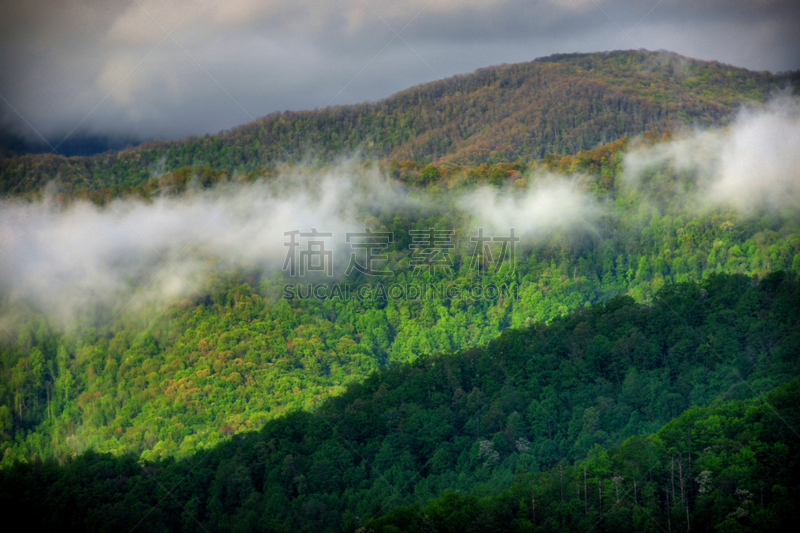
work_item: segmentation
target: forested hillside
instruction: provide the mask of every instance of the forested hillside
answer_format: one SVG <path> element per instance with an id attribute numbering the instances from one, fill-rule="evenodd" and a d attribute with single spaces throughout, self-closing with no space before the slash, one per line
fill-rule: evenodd
<path id="1" fill-rule="evenodd" d="M 26 155 L 0 159 L 0 466 L 0 506 L 16 510 L 8 525 L 48 530 L 259 531 L 559 531 L 563 530 L 754 531 L 779 530 L 796 517 L 800 356 L 800 114 L 798 73 L 754 72 L 661 51 L 561 55 L 497 67 L 414 87 L 375 103 L 275 114 L 213 136 L 152 143 L 89 157 Z M 337 258 L 313 268 L 312 243 Z"/>
<path id="2" fill-rule="evenodd" d="M 297 412 L 269 422 L 258 432 L 250 432 L 187 459 L 138 464 L 135 456 L 88 453 L 61 466 L 40 460 L 0 471 L 3 507 L 17 510 L 8 520 L 27 527 L 38 524 L 44 529 L 121 530 L 352 531 L 364 523 L 372 531 L 420 530 L 529 531 L 593 526 L 603 530 L 653 530 L 671 527 L 710 531 L 717 525 L 772 531 L 796 514 L 790 507 L 797 494 L 797 381 L 764 397 L 773 387 L 798 375 L 800 340 L 800 281 L 795 274 L 774 273 L 755 285 L 747 276 L 714 275 L 704 282 L 671 285 L 660 290 L 651 307 L 620 297 L 552 321 L 506 332 L 485 347 L 418 359 L 377 372 L 310 412 Z"/>
<path id="3" fill-rule="evenodd" d="M 282 287 L 292 278 L 259 270 L 215 271 L 208 275 L 203 292 L 162 309 L 116 307 L 94 312 L 116 317 L 65 330 L 47 319 L 46 311 L 31 314 L 12 341 L 1 344 L 3 375 L 0 390 L 4 461 L 27 458 L 65 458 L 89 448 L 120 453 L 141 453 L 144 458 L 183 456 L 212 445 L 234 432 L 257 429 L 267 420 L 296 409 L 307 409 L 384 365 L 414 360 L 422 355 L 483 345 L 508 328 L 550 320 L 578 308 L 624 294 L 646 303 L 665 285 L 701 279 L 723 272 L 762 277 L 777 269 L 800 270 L 800 229 L 794 218 L 775 213 L 744 217 L 728 207 L 703 211 L 691 206 L 694 182 L 667 169 L 653 172 L 645 188 L 625 186 L 620 182 L 623 141 L 541 165 L 583 171 L 588 191 L 611 206 L 587 231 L 560 231 L 517 253 L 515 268 L 481 273 L 473 269 L 469 225 L 472 214 L 449 200 L 453 186 L 470 188 L 471 176 L 491 184 L 493 175 L 522 175 L 510 165 L 476 167 L 465 175 L 443 176 L 426 190 L 438 209 L 429 213 L 409 208 L 385 210 L 378 204 L 358 216 L 371 221 L 373 231 L 390 231 L 396 237 L 387 250 L 395 284 L 465 287 L 506 287 L 511 291 L 490 297 L 387 298 L 300 298 L 296 292 L 287 300 Z M 411 264 L 411 232 L 433 227 L 457 229 L 451 275 L 441 269 L 415 276 Z M 374 281 L 355 271 L 344 282 L 355 288 Z"/>
<path id="4" fill-rule="evenodd" d="M 310 111 L 277 113 L 216 135 L 150 143 L 118 152 L 109 152 L 89 157 L 64 157 L 54 154 L 27 155 L 0 160 L 0 193 L 5 195 L 36 191 L 52 180 L 68 191 L 106 189 L 113 194 L 142 185 L 152 177 L 187 166 L 210 167 L 216 171 L 259 173 L 275 164 L 290 161 L 328 162 L 339 155 L 359 151 L 365 156 L 380 159 L 425 163 L 469 165 L 539 159 L 549 153 L 572 154 L 624 137 L 655 130 L 662 131 L 680 124 L 703 125 L 726 123 L 741 102 L 763 102 L 778 90 L 798 88 L 797 72 L 777 75 L 691 59 L 667 52 L 626 51 L 620 52 L 550 56 L 527 63 L 497 66 L 411 88 L 378 102 Z"/>
<path id="5" fill-rule="evenodd" d="M 800 454 L 796 429 L 799 422 L 800 382 L 795 380 L 757 399 L 714 404 L 707 407 L 692 408 L 654 434 L 629 438 L 621 445 L 608 449 L 593 447 L 586 459 L 565 467 L 555 467 L 540 473 L 519 472 L 512 487 L 498 495 L 480 497 L 450 492 L 423 505 L 406 506 L 392 510 L 387 516 L 369 520 L 364 531 L 383 532 L 431 530 L 440 532 L 596 530 L 601 531 L 669 531 L 673 529 L 696 531 L 790 531 L 800 518 L 796 503 L 799 497 L 798 458 Z"/>

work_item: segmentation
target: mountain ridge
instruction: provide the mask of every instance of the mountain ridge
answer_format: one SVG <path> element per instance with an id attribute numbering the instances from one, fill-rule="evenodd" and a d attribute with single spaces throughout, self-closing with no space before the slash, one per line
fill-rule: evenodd
<path id="1" fill-rule="evenodd" d="M 28 193 L 28 199 L 2 199 L 0 243 L 11 266 L 0 289 L 0 308 L 14 328 L 0 337 L 0 501 L 20 523 L 41 520 L 43 529 L 279 531 L 418 531 L 434 523 L 439 531 L 644 530 L 692 524 L 693 530 L 773 530 L 790 521 L 800 482 L 787 468 L 798 444 L 780 421 L 796 419 L 800 364 L 800 220 L 793 205 L 781 211 L 753 186 L 747 204 L 703 203 L 711 186 L 701 180 L 707 165 L 685 167 L 658 154 L 675 146 L 706 164 L 730 163 L 749 178 L 725 183 L 725 173 L 709 182 L 742 193 L 741 185 L 788 184 L 796 177 L 794 123 L 779 125 L 773 108 L 768 134 L 704 151 L 708 136 L 734 138 L 750 131 L 739 115 L 722 136 L 718 129 L 672 140 L 672 126 L 726 124 L 740 104 L 762 102 L 794 73 L 776 77 L 658 51 L 558 55 L 413 87 L 378 102 L 269 116 L 217 136 L 194 137 L 90 157 L 30 156 L 0 162 L 0 195 Z M 285 294 L 295 275 L 247 254 L 266 233 L 229 240 L 244 226 L 284 230 L 271 214 L 299 213 L 296 228 L 339 219 L 302 193 L 332 169 L 327 162 L 358 151 L 366 159 L 333 171 L 337 187 L 363 173 L 363 179 L 334 197 L 348 202 L 355 223 L 390 237 L 386 266 L 409 291 L 400 299 L 376 291 L 370 299 Z M 476 269 L 469 225 L 501 215 L 512 228 L 573 210 L 581 221 L 600 205 L 587 227 L 564 224 L 530 241 L 504 268 Z M 434 228 L 452 228 L 451 268 L 416 272 L 414 236 Z M 152 282 L 186 249 L 188 256 L 176 274 L 198 268 L 197 287 L 165 302 L 132 299 L 167 286 Z M 445 285 L 486 289 L 486 294 L 414 298 L 410 289 Z M 236 225 L 217 220 L 220 232 L 197 238 L 230 205 Z M 546 183 L 566 174 L 575 188 L 566 198 Z M 370 284 L 369 273 L 357 269 L 345 279 L 354 288 Z M 391 188 L 372 191 L 369 179 L 382 171 Z M 300 156 L 306 176 L 276 164 Z M 503 283 L 517 287 L 513 298 L 488 294 Z M 174 255 L 169 252 L 180 232 L 195 236 Z M 621 132 L 626 134 L 596 149 L 588 145 Z M 408 192 L 410 202 L 395 202 L 398 191 Z"/>
<path id="2" fill-rule="evenodd" d="M 628 136 L 685 125 L 708 125 L 725 123 L 743 102 L 764 102 L 776 90 L 800 85 L 800 74 L 755 72 L 714 62 L 696 60 L 666 52 L 622 51 L 603 53 L 554 55 L 524 63 L 494 66 L 411 87 L 376 102 L 329 107 L 318 110 L 277 112 L 214 135 L 149 142 L 123 150 L 69 158 L 54 154 L 29 154 L 0 160 L 0 195 L 37 191 L 50 181 L 81 184 L 88 189 L 138 186 L 152 176 L 186 166 L 208 166 L 233 172 L 252 172 L 287 160 L 302 159 L 319 165 L 351 152 L 382 160 L 410 160 L 425 163 L 468 165 L 543 157 L 547 153 L 576 153 Z"/>

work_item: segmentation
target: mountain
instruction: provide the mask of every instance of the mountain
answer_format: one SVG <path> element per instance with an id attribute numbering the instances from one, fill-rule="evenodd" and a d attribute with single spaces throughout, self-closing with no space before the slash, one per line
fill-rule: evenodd
<path id="1" fill-rule="evenodd" d="M 536 170 L 521 173 L 511 165 L 478 166 L 460 177 L 445 177 L 423 188 L 411 188 L 407 204 L 399 202 L 398 189 L 391 189 L 391 201 L 350 193 L 340 196 L 352 206 L 349 216 L 394 239 L 386 245 L 386 268 L 395 274 L 381 283 L 357 270 L 342 278 L 303 281 L 280 269 L 285 255 L 283 243 L 278 265 L 266 268 L 258 262 L 225 263 L 242 245 L 256 251 L 259 245 L 250 237 L 225 250 L 206 250 L 219 241 L 195 241 L 198 251 L 155 252 L 146 245 L 129 254 L 125 242 L 113 240 L 96 255 L 82 237 L 74 254 L 55 242 L 52 248 L 12 248 L 9 256 L 34 256 L 34 273 L 50 265 L 37 259 L 55 254 L 67 264 L 78 263 L 77 272 L 55 268 L 53 284 L 27 308 L 10 298 L 17 286 L 50 282 L 21 271 L 0 293 L 0 310 L 18 320 L 0 345 L 0 416 L 5 464 L 34 457 L 63 459 L 87 449 L 117 453 L 136 453 L 147 459 L 189 455 L 227 438 L 228 434 L 258 429 L 264 422 L 298 409 L 308 410 L 383 366 L 412 361 L 423 355 L 482 346 L 507 329 L 555 319 L 575 309 L 600 304 L 623 293 L 642 303 L 651 302 L 666 285 L 704 279 L 718 273 L 744 274 L 756 281 L 777 270 L 800 271 L 800 224 L 793 210 L 784 215 L 765 206 L 746 216 L 729 206 L 697 207 L 698 185 L 683 174 L 657 166 L 639 186 L 627 185 L 623 178 L 625 143 L 616 143 L 560 159 L 557 166 L 580 170 L 580 195 L 540 192 Z M 496 216 L 515 216 L 515 225 L 537 216 L 535 226 L 548 221 L 533 210 L 556 201 L 554 213 L 579 198 L 567 223 L 536 238 L 521 232 L 527 244 L 519 248 L 512 267 L 480 271 L 475 268 L 474 224 L 485 207 L 473 200 L 498 201 L 516 191 L 520 204 L 500 204 Z M 220 208 L 208 203 L 218 192 L 211 187 L 208 198 L 195 191 L 150 202 L 138 198 L 104 208 L 77 204 L 74 209 L 52 206 L 42 216 L 36 203 L 11 220 L 9 227 L 33 223 L 32 237 L 73 227 L 72 216 L 95 212 L 101 241 L 123 212 L 143 210 L 145 227 L 184 216 L 193 197 L 197 199 L 203 225 Z M 414 236 L 433 227 L 453 230 L 449 268 L 415 274 Z M 164 254 L 181 252 L 194 259 L 183 276 L 192 280 L 185 294 L 158 304 L 147 304 L 147 294 L 163 289 L 151 285 L 165 268 Z M 386 287 L 366 297 L 311 298 L 308 286 L 313 281 L 331 295 L 335 287 Z M 235 188 L 219 205 L 260 194 L 257 181 L 253 189 Z M 243 220 L 243 229 L 265 223 L 246 214 L 246 202 L 230 209 Z M 155 262 L 152 270 L 128 270 L 126 261 L 140 261 L 148 251 Z M 406 286 L 427 296 L 392 298 L 387 291 Z M 95 276 L 104 287 L 122 292 L 92 300 Z M 120 236 L 128 234 L 140 245 L 143 236 L 125 225 Z M 90 270 L 85 285 L 75 287 L 69 280 Z M 299 201 L 292 198 L 276 212 L 296 210 Z M 628 372 L 623 366 L 612 379 L 623 381 Z M 239 231 L 228 222 L 225 240 Z M 57 320 L 59 309 L 65 309 L 70 321 Z M 76 227 L 84 231 L 90 223 L 80 218 Z M 507 186 L 509 176 L 524 176 Z M 476 175 L 483 185 L 469 184 Z"/>
<path id="2" fill-rule="evenodd" d="M 45 140 L 40 138 L 32 139 L 18 133 L 12 128 L 4 128 L 0 124 L 0 159 L 5 159 L 26 154 L 45 154 L 53 152 L 53 148 L 57 146 L 58 153 L 65 157 L 78 156 L 89 156 L 111 150 L 120 150 L 133 146 L 141 144 L 142 140 L 128 137 L 110 136 L 87 133 L 74 133 L 59 144 L 62 137 Z"/>
<path id="3" fill-rule="evenodd" d="M 554 56 L 519 65 L 499 66 L 409 89 L 380 102 L 299 113 L 276 114 L 217 136 L 158 142 L 88 157 L 28 154 L 1 160 L 0 166 L 0 398 L 0 505 L 17 510 L 6 523 L 69 530 L 254 530 L 293 531 L 506 530 L 775 530 L 791 520 L 798 489 L 795 434 L 800 345 L 800 217 L 796 202 L 800 103 L 795 96 L 769 100 L 783 86 L 797 87 L 797 74 L 756 73 L 670 54 L 639 51 Z M 317 229 L 337 235 L 335 273 L 293 271 L 292 236 Z M 382 256 L 378 272 L 359 263 L 356 251 Z M 344 245 L 352 237 L 384 239 L 375 247 Z"/>
<path id="4" fill-rule="evenodd" d="M 147 143 L 136 147 L 84 157 L 65 157 L 54 154 L 25 155 L 0 160 L 0 195 L 36 191 L 52 180 L 67 190 L 134 189 L 152 177 L 189 165 L 233 172 L 252 172 L 282 162 L 303 160 L 321 163 L 358 151 L 366 157 L 442 165 L 471 165 L 543 158 L 547 153 L 572 154 L 624 137 L 686 125 L 724 124 L 742 102 L 762 102 L 779 90 L 800 87 L 799 73 L 771 74 L 688 58 L 669 52 L 623 51 L 607 53 L 556 55 L 524 63 L 485 68 L 475 72 L 413 87 L 378 102 L 308 111 L 276 113 L 217 135 Z"/>
<path id="5" fill-rule="evenodd" d="M 750 513 L 749 531 L 768 531 L 792 517 L 790 502 L 798 494 L 797 463 L 798 381 L 762 396 L 798 374 L 800 359 L 800 281 L 795 274 L 775 273 L 754 286 L 746 276 L 715 275 L 701 284 L 689 283 L 665 287 L 649 307 L 624 296 L 545 324 L 507 331 L 482 348 L 428 357 L 377 372 L 310 412 L 296 412 L 266 423 L 264 427 L 184 459 L 137 463 L 135 457 L 88 453 L 59 467 L 51 462 L 11 465 L 0 471 L 0 501 L 14 512 L 8 522 L 62 530 L 353 531 L 365 522 L 372 531 L 417 531 L 427 523 L 432 529 L 480 531 L 532 530 L 530 487 L 536 492 L 536 522 L 547 530 L 592 526 L 607 531 L 656 529 L 647 521 L 684 527 L 685 517 L 711 530 L 719 523 L 735 526 Z M 491 496 L 478 502 L 474 494 Z"/>

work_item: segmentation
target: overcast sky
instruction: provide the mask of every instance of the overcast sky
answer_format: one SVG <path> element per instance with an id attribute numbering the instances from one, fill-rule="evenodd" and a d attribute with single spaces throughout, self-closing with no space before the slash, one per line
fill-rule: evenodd
<path id="1" fill-rule="evenodd" d="M 115 134 L 151 139 L 217 132 L 275 111 L 309 109 L 381 99 L 409 86 L 490 65 L 527 61 L 554 53 L 587 52 L 621 49 L 666 49 L 696 58 L 714 60 L 752 69 L 776 71 L 800 69 L 800 3 L 795 0 L 554 0 L 526 1 L 504 0 L 199 0 L 1 0 L 0 11 L 0 123 L 17 125 L 26 135 L 43 135 L 55 146 L 68 134 Z"/>

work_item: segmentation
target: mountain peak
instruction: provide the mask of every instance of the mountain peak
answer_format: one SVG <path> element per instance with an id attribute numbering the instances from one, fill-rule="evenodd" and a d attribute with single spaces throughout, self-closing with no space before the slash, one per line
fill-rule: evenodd
<path id="1" fill-rule="evenodd" d="M 755 72 L 714 62 L 697 60 L 666 51 L 631 50 L 577 54 L 557 54 L 522 63 L 493 66 L 412 87 L 379 101 L 307 111 L 275 113 L 216 135 L 146 143 L 120 152 L 107 152 L 88 157 L 51 159 L 41 155 L 18 156 L 0 161 L 0 194 L 36 190 L 56 175 L 102 189 L 119 176 L 112 166 L 123 164 L 129 186 L 136 186 L 149 177 L 157 160 L 161 172 L 188 166 L 209 166 L 234 172 L 300 159 L 322 162 L 356 152 L 372 158 L 461 165 L 540 158 L 549 153 L 574 153 L 625 137 L 653 130 L 664 130 L 684 124 L 712 125 L 726 122 L 742 102 L 762 102 L 782 87 L 799 84 L 797 73 L 778 75 L 767 72 Z"/>

